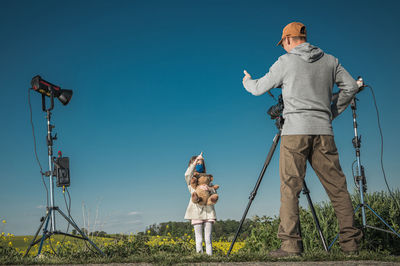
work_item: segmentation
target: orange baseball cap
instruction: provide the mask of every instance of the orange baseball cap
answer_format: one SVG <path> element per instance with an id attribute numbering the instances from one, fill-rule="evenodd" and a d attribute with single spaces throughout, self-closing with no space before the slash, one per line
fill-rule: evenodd
<path id="1" fill-rule="evenodd" d="M 307 35 L 306 29 L 305 25 L 299 22 L 292 22 L 285 26 L 282 32 L 282 37 L 277 46 L 281 45 L 282 42 L 284 38 L 289 37 L 296 37 L 294 36 L 302 37 L 306 37 Z"/>

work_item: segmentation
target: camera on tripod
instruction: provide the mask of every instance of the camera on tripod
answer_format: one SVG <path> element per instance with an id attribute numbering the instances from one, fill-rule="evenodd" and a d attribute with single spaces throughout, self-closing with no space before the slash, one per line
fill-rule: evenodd
<path id="1" fill-rule="evenodd" d="M 283 119 L 282 115 L 284 108 L 284 103 L 283 98 L 281 93 L 278 97 L 278 103 L 270 107 L 267 112 L 271 119 L 276 120 L 275 124 L 278 129 L 281 129 L 284 123 L 284 119 Z M 272 94 L 271 93 L 270 95 L 275 99 L 276 98 L 272 96 Z"/>
<path id="2" fill-rule="evenodd" d="M 282 94 L 278 96 L 278 102 L 277 104 L 272 106 L 268 109 L 267 114 L 270 115 L 271 119 L 275 119 L 279 118 L 282 114 L 284 108 L 284 104 L 282 96 Z"/>

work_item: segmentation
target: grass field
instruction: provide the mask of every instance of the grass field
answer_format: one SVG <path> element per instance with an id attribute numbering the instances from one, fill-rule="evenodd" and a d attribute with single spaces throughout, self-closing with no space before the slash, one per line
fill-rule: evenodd
<path id="1" fill-rule="evenodd" d="M 236 244 L 231 256 L 226 257 L 226 253 L 230 245 L 228 241 L 213 241 L 214 256 L 210 256 L 194 253 L 194 240 L 189 236 L 184 236 L 180 238 L 168 236 L 136 236 L 132 235 L 119 238 L 110 238 L 94 237 L 93 240 L 107 256 L 101 256 L 90 251 L 82 240 L 66 237 L 63 243 L 63 236 L 58 235 L 52 237 L 52 240 L 46 240 L 43 247 L 42 256 L 36 258 L 37 250 L 37 246 L 33 248 L 28 257 L 24 258 L 22 256 L 32 239 L 32 236 L 21 236 L 3 235 L 0 244 L 0 264 L 39 264 L 48 263 L 52 264 L 69 263 L 84 263 L 143 262 L 162 264 L 205 262 L 243 262 L 266 261 L 335 261 L 358 260 L 374 260 L 396 262 L 400 263 L 400 257 L 391 255 L 386 252 L 361 251 L 359 255 L 355 256 L 346 256 L 339 251 L 334 250 L 330 254 L 320 250 L 314 251 L 307 251 L 301 257 L 284 259 L 273 259 L 267 256 L 268 250 L 253 252 L 245 247 L 246 242 L 240 241 Z"/>
<path id="2" fill-rule="evenodd" d="M 242 237 L 236 244 L 230 256 L 226 256 L 230 243 L 229 239 L 231 235 L 223 232 L 213 243 L 213 256 L 195 253 L 194 233 L 189 223 L 173 223 L 152 227 L 148 231 L 133 235 L 113 235 L 109 237 L 95 237 L 91 238 L 103 252 L 105 256 L 94 253 L 85 241 L 58 235 L 46 240 L 40 257 L 36 257 L 38 250 L 38 245 L 34 246 L 28 256 L 24 258 L 23 255 L 32 240 L 32 236 L 15 236 L 9 233 L 0 233 L 0 264 L 66 264 L 111 263 L 142 262 L 164 264 L 206 262 L 244 262 L 267 261 L 345 261 L 352 260 L 360 261 L 369 260 L 394 262 L 400 264 L 400 238 L 377 230 L 366 229 L 360 244 L 360 253 L 355 256 L 347 256 L 340 251 L 340 246 L 336 242 L 329 253 L 325 252 L 319 239 L 311 214 L 308 210 L 301 208 L 300 213 L 303 242 L 305 251 L 301 257 L 282 259 L 277 260 L 267 256 L 268 252 L 279 247 L 281 243 L 276 234 L 279 224 L 279 217 L 253 217 L 246 236 Z M 400 216 L 394 200 L 400 200 L 400 193 L 397 189 L 394 198 L 383 192 L 379 192 L 366 195 L 366 199 L 370 204 L 396 231 L 400 231 Z M 323 233 L 328 242 L 333 240 L 338 230 L 335 214 L 329 203 L 319 203 L 314 206 L 319 216 Z M 383 228 L 381 222 L 373 215 L 368 212 L 367 217 L 369 225 Z M 361 228 L 361 215 L 356 215 L 356 226 Z M 0 226 L 0 232 L 7 228 L 4 221 Z M 353 204 L 358 205 L 357 197 L 353 195 Z"/>

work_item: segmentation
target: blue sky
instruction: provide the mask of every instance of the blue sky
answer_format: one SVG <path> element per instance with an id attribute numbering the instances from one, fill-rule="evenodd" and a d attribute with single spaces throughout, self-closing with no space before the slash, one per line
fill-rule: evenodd
<path id="1" fill-rule="evenodd" d="M 221 219 L 240 219 L 276 132 L 274 124 L 266 115 L 266 110 L 275 102 L 268 96 L 254 97 L 245 91 L 241 83 L 244 68 L 255 77 L 261 77 L 285 50 L 277 46 L 283 26 L 293 21 L 301 21 L 308 27 L 309 42 L 336 56 L 355 79 L 360 74 L 375 90 L 385 140 L 384 160 L 388 181 L 392 188 L 399 188 L 400 182 L 397 174 L 399 118 L 396 108 L 400 94 L 398 89 L 399 55 L 398 17 L 399 3 L 395 1 L 283 1 L 216 1 L 3 1 L 0 13 L 0 34 L 1 82 L 0 113 L 2 128 L 0 132 L 0 218 L 8 221 L 2 230 L 17 234 L 33 234 L 44 212 L 45 192 L 34 155 L 32 134 L 29 120 L 28 93 L 31 78 L 38 74 L 50 82 L 75 91 L 71 101 L 66 107 L 56 102 L 52 120 L 59 137 L 54 147 L 70 157 L 71 177 L 72 215 L 81 227 L 89 225 L 90 229 L 110 232 L 135 232 L 143 230 L 147 225 L 165 221 L 182 221 L 189 197 L 183 178 L 190 156 L 204 151 L 207 168 L 220 186 L 220 200 L 216 206 L 217 216 Z M 379 162 L 380 142 L 375 111 L 370 90 L 359 94 L 359 131 L 362 136 L 362 162 L 366 170 L 369 192 L 386 190 Z M 267 171 L 249 215 L 277 215 L 279 207 L 278 151 Z M 333 124 L 342 167 L 347 176 L 349 190 L 354 191 L 350 165 L 356 156 L 351 142 L 353 134 L 351 111 L 347 109 Z M 47 162 L 45 114 L 41 111 L 41 96 L 31 91 L 31 98 L 39 158 L 45 167 Z M 306 179 L 314 202 L 327 200 L 327 196 L 309 166 Z M 66 211 L 61 191 L 56 188 L 56 204 Z M 65 225 L 58 216 L 58 227 L 63 231 Z M 307 206 L 304 196 L 300 204 Z M 278 96 L 279 90 L 274 88 L 273 93 Z"/>

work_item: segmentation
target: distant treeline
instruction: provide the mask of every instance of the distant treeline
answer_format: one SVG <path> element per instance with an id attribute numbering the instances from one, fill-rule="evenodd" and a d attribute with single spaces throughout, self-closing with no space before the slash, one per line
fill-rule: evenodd
<path id="1" fill-rule="evenodd" d="M 170 235 L 174 237 L 179 237 L 185 234 L 192 235 L 193 227 L 189 221 L 183 222 L 179 222 L 169 221 L 151 225 L 147 227 L 145 232 L 141 232 L 137 234 L 143 235 L 145 234 L 153 236 L 154 235 L 158 235 L 163 236 Z M 219 220 L 215 223 L 213 227 L 213 231 L 212 235 L 214 240 L 220 240 L 218 239 L 228 240 L 232 240 L 237 230 L 239 225 L 239 221 L 229 219 L 227 220 Z M 255 221 L 250 219 L 246 219 L 243 225 L 239 238 L 243 239 L 247 238 L 251 231 L 251 228 Z"/>
<path id="2" fill-rule="evenodd" d="M 181 222 L 170 221 L 168 222 L 163 222 L 158 224 L 154 224 L 147 226 L 145 232 L 138 232 L 137 235 L 160 236 L 166 236 L 179 237 L 185 235 L 193 235 L 193 227 L 189 221 Z M 229 219 L 227 220 L 219 220 L 215 223 L 214 223 L 212 236 L 214 240 L 229 240 L 233 239 L 239 225 L 239 221 Z M 123 238 L 127 235 L 119 234 L 109 234 L 104 231 L 100 231 L 88 232 L 88 230 L 84 228 L 81 228 L 81 231 L 85 233 L 86 235 L 91 236 L 119 238 Z M 257 222 L 253 219 L 246 219 L 244 223 L 240 234 L 239 235 L 239 239 L 244 239 L 248 237 L 251 231 L 251 227 Z M 71 233 L 75 235 L 79 234 L 74 228 Z"/>
<path id="3" fill-rule="evenodd" d="M 89 236 L 106 237 L 110 237 L 112 236 L 108 234 L 104 231 L 100 231 L 88 232 L 88 230 L 84 228 L 79 229 L 85 234 Z M 77 230 L 74 229 L 70 232 L 74 235 L 79 235 L 79 232 L 78 234 Z"/>

